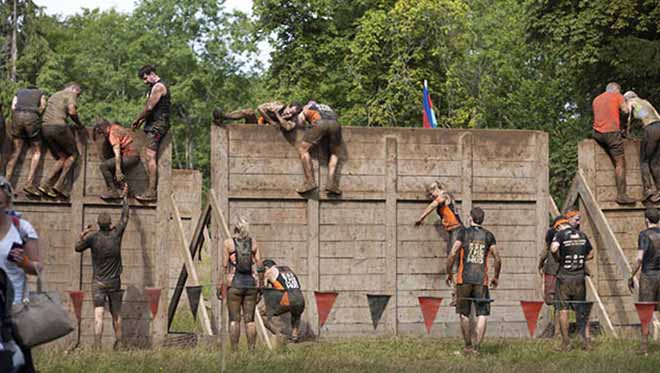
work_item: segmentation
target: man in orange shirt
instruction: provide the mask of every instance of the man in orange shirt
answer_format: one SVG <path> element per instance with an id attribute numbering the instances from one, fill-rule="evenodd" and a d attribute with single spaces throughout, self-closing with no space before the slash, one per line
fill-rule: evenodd
<path id="1" fill-rule="evenodd" d="M 140 161 L 139 154 L 133 138 L 133 133 L 128 129 L 116 124 L 103 119 L 98 119 L 93 130 L 93 138 L 95 142 L 98 136 L 102 136 L 104 142 L 112 147 L 114 157 L 103 161 L 100 166 L 107 188 L 107 193 L 99 197 L 104 200 L 112 200 L 120 198 L 117 187 L 125 182 L 125 177 L 123 171 L 135 167 Z"/>
<path id="2" fill-rule="evenodd" d="M 592 136 L 604 149 L 608 154 L 614 163 L 615 169 L 615 179 L 617 190 L 616 202 L 620 204 L 630 204 L 635 203 L 635 200 L 626 194 L 625 161 L 623 135 L 621 129 L 619 112 L 628 113 L 628 109 L 623 96 L 620 92 L 620 87 L 618 83 L 610 82 L 606 87 L 606 91 L 595 98 L 592 104 L 594 114 L 593 131 Z"/>

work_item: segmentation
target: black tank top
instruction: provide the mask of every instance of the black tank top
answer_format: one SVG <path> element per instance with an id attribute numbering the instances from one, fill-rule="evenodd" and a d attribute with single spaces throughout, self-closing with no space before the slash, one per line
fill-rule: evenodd
<path id="1" fill-rule="evenodd" d="M 43 95 L 41 91 L 32 87 L 27 89 L 21 89 L 16 93 L 17 100 L 16 107 L 15 111 L 24 111 L 38 113 L 42 95 Z"/>
<path id="2" fill-rule="evenodd" d="M 644 251 L 643 259 L 642 264 L 642 272 L 646 273 L 650 271 L 660 271 L 660 228 L 651 228 L 642 232 L 648 239 L 648 244 Z"/>
<path id="3" fill-rule="evenodd" d="M 154 85 L 159 83 L 163 84 L 166 88 L 166 94 L 160 97 L 158 102 L 149 114 L 146 121 L 148 125 L 153 123 L 157 121 L 161 121 L 169 123 L 170 112 L 171 106 L 171 99 L 170 90 L 166 83 L 162 79 L 150 86 L 152 90 Z M 152 91 L 150 90 L 149 95 Z"/>

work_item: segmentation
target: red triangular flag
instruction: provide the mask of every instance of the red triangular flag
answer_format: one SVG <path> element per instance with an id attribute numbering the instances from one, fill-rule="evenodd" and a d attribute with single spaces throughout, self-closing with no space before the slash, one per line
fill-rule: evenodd
<path id="1" fill-rule="evenodd" d="M 418 300 L 420 307 L 424 320 L 427 332 L 428 335 L 430 332 L 443 298 L 439 297 L 418 297 Z"/>
<path id="2" fill-rule="evenodd" d="M 635 307 L 638 313 L 639 318 L 642 325 L 648 324 L 652 320 L 653 316 L 653 312 L 655 311 L 656 306 L 656 302 L 639 302 L 635 303 Z"/>
<path id="3" fill-rule="evenodd" d="M 81 315 L 82 305 L 84 298 L 84 292 L 82 291 L 70 291 L 69 294 L 74 308 L 74 312 L 77 319 L 79 323 L 81 320 Z"/>
<path id="4" fill-rule="evenodd" d="M 317 309 L 319 320 L 319 327 L 322 327 L 327 319 L 332 308 L 338 295 L 338 292 L 319 292 L 315 291 L 314 293 L 317 305 Z"/>
<path id="5" fill-rule="evenodd" d="M 158 311 L 159 300 L 161 292 L 161 288 L 150 287 L 146 287 L 144 291 L 146 298 L 149 304 L 153 319 L 155 319 L 156 315 Z"/>
<path id="6" fill-rule="evenodd" d="M 544 301 L 520 301 L 525 318 L 527 322 L 528 329 L 531 337 L 533 337 L 537 324 L 538 316 L 542 308 Z"/>

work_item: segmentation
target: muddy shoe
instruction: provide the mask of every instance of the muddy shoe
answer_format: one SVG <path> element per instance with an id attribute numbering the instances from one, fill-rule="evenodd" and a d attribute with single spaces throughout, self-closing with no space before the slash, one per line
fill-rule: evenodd
<path id="1" fill-rule="evenodd" d="M 620 194 L 619 196 L 618 194 L 615 200 L 618 204 L 626 205 L 629 204 L 635 204 L 636 202 L 636 200 L 626 194 Z"/>
<path id="2" fill-rule="evenodd" d="M 317 189 L 317 185 L 313 183 L 306 183 L 300 188 L 296 189 L 296 192 L 300 194 L 305 194 Z"/>
<path id="3" fill-rule="evenodd" d="M 57 198 L 58 196 L 58 194 L 53 190 L 51 186 L 47 185 L 40 185 L 37 189 L 44 195 L 53 198 Z"/>
<path id="4" fill-rule="evenodd" d="M 224 116 L 223 110 L 220 108 L 215 108 L 213 112 L 213 124 L 217 126 L 223 126 L 224 124 L 223 116 Z"/>
<path id="5" fill-rule="evenodd" d="M 657 191 L 649 197 L 648 200 L 652 202 L 652 203 L 656 203 L 660 202 L 660 191 Z"/>
<path id="6" fill-rule="evenodd" d="M 138 195 L 134 197 L 139 201 L 144 202 L 154 202 L 158 199 L 157 198 L 156 192 L 152 191 L 148 191 L 148 192 L 142 195 Z"/>
<path id="7" fill-rule="evenodd" d="M 100 196 L 101 199 L 105 201 L 110 201 L 120 199 L 121 197 L 117 191 L 115 190 L 108 190 L 107 193 L 104 194 Z"/>
<path id="8" fill-rule="evenodd" d="M 41 196 L 41 192 L 33 185 L 28 185 L 22 189 L 28 195 L 36 197 L 40 197 Z"/>
<path id="9" fill-rule="evenodd" d="M 68 191 L 63 187 L 59 186 L 54 186 L 52 189 L 55 193 L 61 197 L 66 198 L 64 199 L 69 199 L 70 195 Z"/>
<path id="10" fill-rule="evenodd" d="M 342 193 L 342 191 L 334 184 L 329 184 L 325 189 L 325 190 L 328 194 L 341 195 Z"/>
<path id="11" fill-rule="evenodd" d="M 592 347 L 591 342 L 590 340 L 584 340 L 583 342 L 582 349 L 587 352 L 592 351 Z"/>
<path id="12" fill-rule="evenodd" d="M 571 350 L 571 346 L 570 342 L 566 343 L 567 342 L 562 342 L 562 343 L 558 349 L 556 349 L 560 352 L 570 352 Z"/>

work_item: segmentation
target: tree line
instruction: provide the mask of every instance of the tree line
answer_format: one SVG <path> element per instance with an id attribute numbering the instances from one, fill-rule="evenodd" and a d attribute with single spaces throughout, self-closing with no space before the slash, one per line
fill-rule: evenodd
<path id="1" fill-rule="evenodd" d="M 30 0 L 4 0 L 0 2 L 0 76 L 3 80 L 0 93 L 4 114 L 16 89 L 31 82 L 51 94 L 67 81 L 78 81 L 84 86 L 79 109 L 85 124 L 100 116 L 128 124 L 143 105 L 146 88 L 135 73 L 143 63 L 156 64 L 159 75 L 170 84 L 173 97 L 174 166 L 200 169 L 207 178 L 210 171 L 208 134 L 211 111 L 216 107 L 232 110 L 275 99 L 285 101 L 314 99 L 331 105 L 339 114 L 342 125 L 421 127 L 421 89 L 423 80 L 428 80 L 439 123 L 456 128 L 542 129 L 550 134 L 551 192 L 560 200 L 575 173 L 578 141 L 588 135 L 592 126 L 591 101 L 611 79 L 620 82 L 624 90 L 632 89 L 655 104 L 660 98 L 660 65 L 656 63 L 660 50 L 660 2 L 644 0 L 602 1 L 522 0 L 253 0 L 253 15 L 227 11 L 220 0 L 139 0 L 132 14 L 87 9 L 69 18 L 50 16 Z M 259 60 L 258 42 L 267 40 L 273 48 L 268 66 Z"/>

